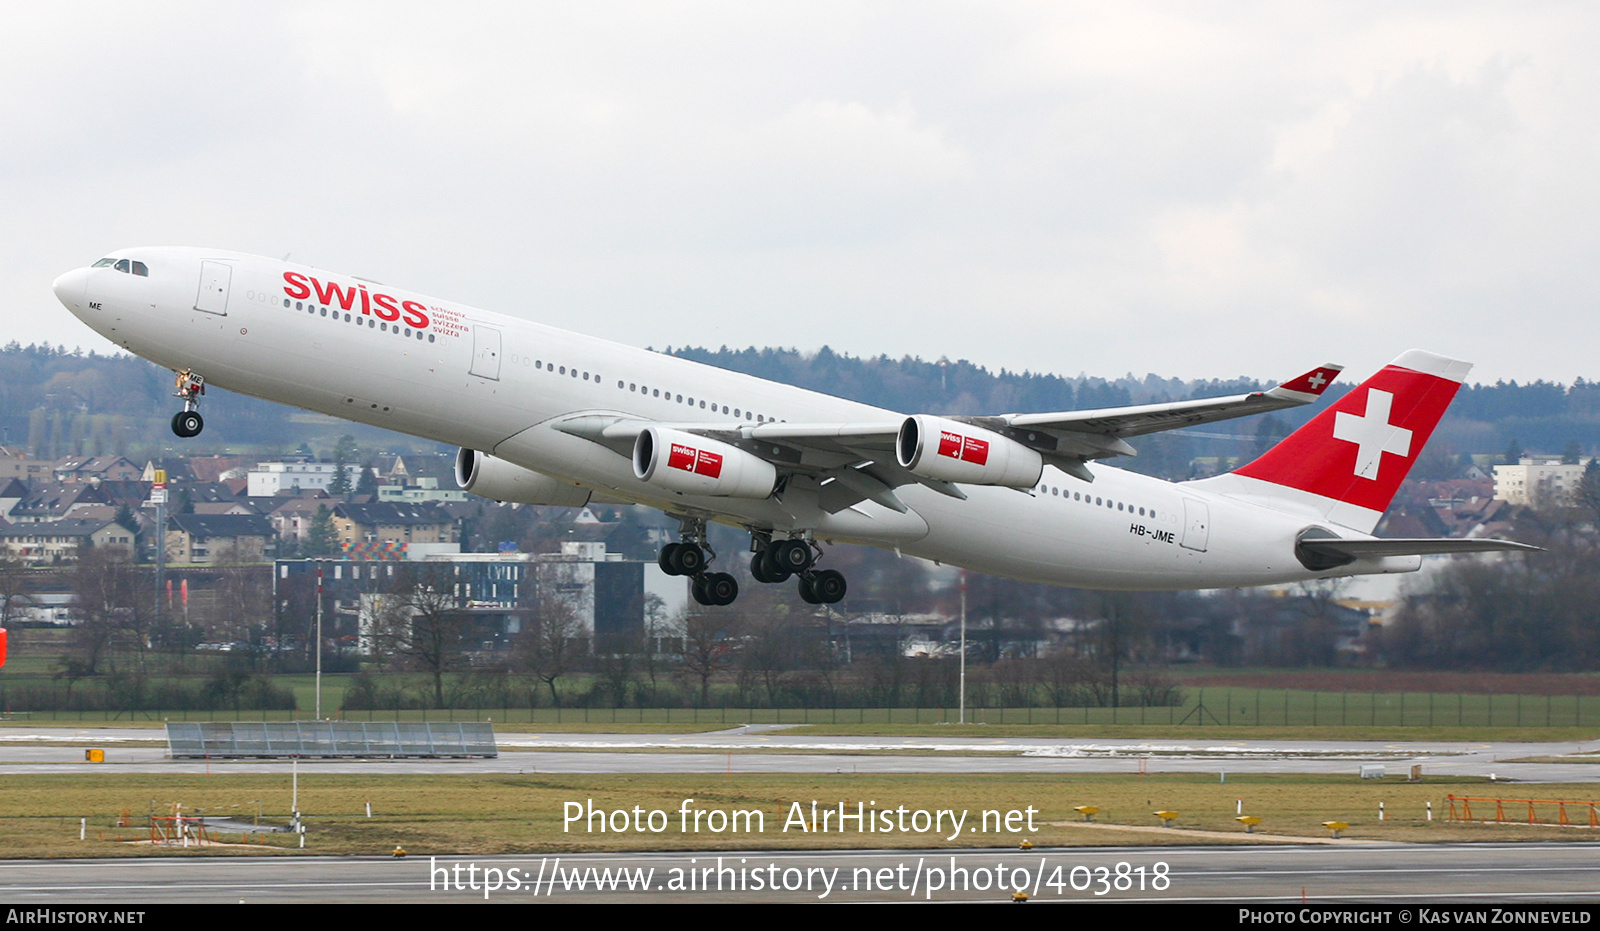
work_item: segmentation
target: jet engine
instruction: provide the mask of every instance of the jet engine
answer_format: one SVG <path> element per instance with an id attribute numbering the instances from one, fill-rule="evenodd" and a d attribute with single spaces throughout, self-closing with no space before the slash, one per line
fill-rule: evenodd
<path id="1" fill-rule="evenodd" d="M 927 478 L 959 483 L 1029 488 L 1037 484 L 1042 474 L 1043 460 L 1039 452 L 992 431 L 928 415 L 913 415 L 905 420 L 897 436 L 896 457 L 900 465 L 915 474 Z"/>
<path id="2" fill-rule="evenodd" d="M 669 490 L 683 494 L 762 499 L 770 496 L 776 487 L 777 471 L 771 463 L 729 444 L 670 429 L 650 426 L 639 434 L 633 450 L 633 468 L 637 478 Z"/>
<path id="3" fill-rule="evenodd" d="M 455 477 L 459 487 L 473 494 L 503 502 L 562 507 L 582 507 L 588 503 L 591 495 L 589 490 L 468 448 L 459 448 L 455 465 Z"/>

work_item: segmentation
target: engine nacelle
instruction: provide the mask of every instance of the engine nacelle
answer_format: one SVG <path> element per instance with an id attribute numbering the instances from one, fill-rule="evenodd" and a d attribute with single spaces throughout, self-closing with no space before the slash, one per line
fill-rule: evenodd
<path id="1" fill-rule="evenodd" d="M 895 457 L 902 467 L 921 477 L 959 483 L 1026 488 L 1035 486 L 1042 476 L 1043 460 L 1039 452 L 992 431 L 928 415 L 913 415 L 905 420 L 897 436 Z"/>
<path id="2" fill-rule="evenodd" d="M 729 444 L 670 429 L 649 426 L 637 436 L 633 453 L 633 469 L 637 478 L 663 488 L 683 494 L 762 499 L 770 496 L 777 485 L 777 471 L 771 463 Z"/>
<path id="3" fill-rule="evenodd" d="M 534 505 L 564 507 L 582 507 L 589 502 L 591 494 L 589 490 L 468 448 L 460 448 L 455 462 L 455 477 L 459 487 L 471 493 L 498 501 Z"/>

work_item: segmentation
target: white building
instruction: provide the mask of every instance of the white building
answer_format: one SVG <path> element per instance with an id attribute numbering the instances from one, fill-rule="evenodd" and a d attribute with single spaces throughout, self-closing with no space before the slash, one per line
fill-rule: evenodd
<path id="1" fill-rule="evenodd" d="M 267 497 L 297 491 L 327 491 L 337 473 L 335 463 L 307 461 L 259 462 L 247 475 L 247 492 L 250 497 Z M 345 467 L 349 477 L 350 487 L 353 491 L 360 479 L 361 466 L 352 464 Z"/>
<path id="2" fill-rule="evenodd" d="M 1515 465 L 1494 465 L 1494 494 L 1496 498 L 1515 505 L 1529 506 L 1570 504 L 1585 470 L 1584 464 L 1564 464 L 1556 457 L 1524 457 Z"/>

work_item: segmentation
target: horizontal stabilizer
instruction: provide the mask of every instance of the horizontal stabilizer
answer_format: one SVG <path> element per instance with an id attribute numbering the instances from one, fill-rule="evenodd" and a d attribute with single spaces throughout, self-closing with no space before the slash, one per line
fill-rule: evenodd
<path id="1" fill-rule="evenodd" d="M 1542 552 L 1542 547 L 1498 539 L 1417 538 L 1345 539 L 1323 538 L 1303 538 L 1296 544 L 1297 553 L 1311 568 L 1333 568 L 1360 559 L 1389 557 L 1507 551 Z M 1321 565 L 1312 566 L 1307 557 Z"/>

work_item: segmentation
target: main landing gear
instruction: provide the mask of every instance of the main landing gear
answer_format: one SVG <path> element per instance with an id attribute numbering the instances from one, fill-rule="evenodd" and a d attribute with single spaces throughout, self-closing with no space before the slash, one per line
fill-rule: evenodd
<path id="1" fill-rule="evenodd" d="M 177 373 L 175 396 L 184 401 L 184 409 L 172 417 L 171 428 L 175 435 L 182 438 L 189 438 L 199 435 L 203 429 L 204 421 L 198 410 L 199 399 L 205 392 L 204 377 L 187 369 Z"/>
<path id="2" fill-rule="evenodd" d="M 792 576 L 799 576 L 798 589 L 802 600 L 810 604 L 835 604 L 843 598 L 847 590 L 846 580 L 840 571 L 830 569 L 813 570 L 816 554 L 811 543 L 803 539 L 772 540 L 767 534 L 757 534 L 752 537 L 756 552 L 750 563 L 752 577 L 760 582 L 774 584 L 785 582 Z"/>
<path id="3" fill-rule="evenodd" d="M 837 570 L 813 568 L 818 554 L 810 540 L 796 538 L 773 541 L 769 533 L 758 531 L 752 534 L 752 545 L 755 551 L 750 564 L 751 575 L 758 582 L 776 584 L 797 576 L 800 598 L 810 604 L 834 604 L 843 599 L 847 590 L 846 578 Z M 667 575 L 687 576 L 692 579 L 691 593 L 699 605 L 724 606 L 732 604 L 738 596 L 738 582 L 730 573 L 706 571 L 715 553 L 707 543 L 705 520 L 682 517 L 680 525 L 681 542 L 667 544 L 659 551 L 658 564 Z"/>
<path id="4" fill-rule="evenodd" d="M 709 606 L 724 606 L 732 604 L 738 596 L 738 582 L 730 573 L 705 571 L 711 556 L 716 555 L 706 541 L 705 520 L 685 517 L 681 523 L 682 542 L 668 544 L 662 548 L 658 557 L 658 566 L 669 575 L 687 576 L 692 579 L 691 592 L 698 604 Z"/>

